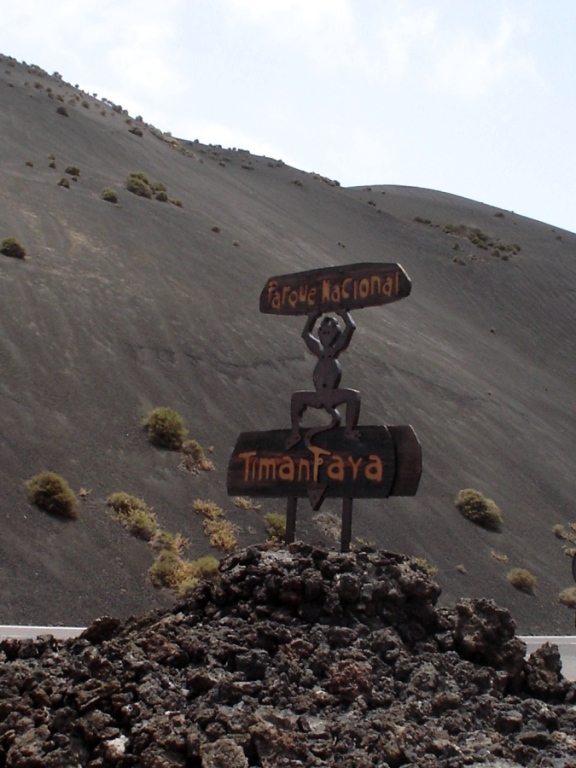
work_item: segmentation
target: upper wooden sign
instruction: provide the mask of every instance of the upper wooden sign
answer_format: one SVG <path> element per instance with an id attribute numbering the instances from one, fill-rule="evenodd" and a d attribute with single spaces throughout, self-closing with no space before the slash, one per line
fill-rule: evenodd
<path id="1" fill-rule="evenodd" d="M 394 263 L 358 263 L 356 264 L 312 270 L 273 277 L 269 278 L 260 296 L 260 311 L 264 313 L 284 315 L 307 315 L 313 312 L 327 313 L 342 309 L 349 310 L 392 303 L 408 296 L 411 290 L 411 281 L 401 265 Z"/>

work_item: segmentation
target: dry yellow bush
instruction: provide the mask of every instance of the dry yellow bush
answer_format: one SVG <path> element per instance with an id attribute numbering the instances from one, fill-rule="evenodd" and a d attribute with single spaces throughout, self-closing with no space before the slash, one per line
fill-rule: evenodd
<path id="1" fill-rule="evenodd" d="M 173 534 L 167 531 L 162 530 L 157 533 L 157 535 L 151 543 L 155 550 L 169 550 L 175 552 L 179 555 L 182 555 L 183 551 L 189 548 L 190 542 L 180 533 Z"/>
<path id="2" fill-rule="evenodd" d="M 216 520 L 223 516 L 223 509 L 210 500 L 204 500 L 196 499 L 193 503 L 194 510 L 199 513 L 204 515 L 208 520 Z"/>
<path id="3" fill-rule="evenodd" d="M 567 527 L 573 530 L 567 530 L 562 524 L 558 524 L 553 527 L 552 531 L 556 537 L 560 539 L 571 543 L 576 544 L 576 533 L 573 532 L 576 530 L 576 524 L 570 522 Z"/>
<path id="4" fill-rule="evenodd" d="M 257 510 L 261 509 L 261 505 L 254 502 L 252 499 L 244 497 L 233 497 L 233 504 L 237 507 L 243 510 Z"/>
<path id="5" fill-rule="evenodd" d="M 116 514 L 116 519 L 132 534 L 147 541 L 151 541 L 156 535 L 158 531 L 158 527 L 156 516 L 143 500 L 129 494 L 122 492 L 111 494 L 106 503 L 113 509 Z"/>
<path id="6" fill-rule="evenodd" d="M 207 519 L 204 524 L 204 530 L 209 540 L 210 546 L 221 549 L 226 552 L 230 552 L 236 548 L 237 542 L 233 526 L 230 522 L 225 519 Z"/>
<path id="7" fill-rule="evenodd" d="M 412 561 L 422 568 L 428 575 L 432 577 L 435 576 L 438 571 L 438 568 L 430 563 L 426 558 L 420 557 L 412 557 Z"/>
<path id="8" fill-rule="evenodd" d="M 514 568 L 509 571 L 507 578 L 510 584 L 519 590 L 533 595 L 537 582 L 537 578 L 526 569 L 522 568 Z"/>
<path id="9" fill-rule="evenodd" d="M 559 594 L 558 599 L 561 604 L 565 605 L 570 608 L 576 608 L 576 586 L 572 586 L 564 590 Z"/>

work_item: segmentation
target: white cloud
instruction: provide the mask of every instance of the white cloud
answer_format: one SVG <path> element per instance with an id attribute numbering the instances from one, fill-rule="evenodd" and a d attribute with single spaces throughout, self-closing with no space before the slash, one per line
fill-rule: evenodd
<path id="1" fill-rule="evenodd" d="M 379 76 L 385 78 L 388 83 L 397 81 L 420 59 L 437 35 L 438 25 L 438 11 L 432 8 L 415 6 L 413 2 L 399 2 L 391 3 L 376 21 L 373 51 L 373 65 Z"/>
<path id="2" fill-rule="evenodd" d="M 149 75 L 152 68 L 145 63 L 150 57 L 158 61 L 163 55 L 168 63 L 173 59 L 171 48 L 178 32 L 178 13 L 184 0 L 163 0 L 161 6 L 153 0 L 101 0 L 95 3 L 91 0 L 69 0 L 48 5 L 42 0 L 23 0 L 18 3 L 9 3 L 7 9 L 3 8 L 0 41 L 12 39 L 21 51 L 25 51 L 30 63 L 37 63 L 48 68 L 59 68 L 63 75 L 80 83 L 85 72 L 105 68 L 109 51 L 125 50 L 130 52 L 134 61 L 139 62 Z M 35 60 L 29 55 L 28 51 L 35 51 Z M 129 56 L 122 56 L 122 64 Z M 63 71 L 66 66 L 70 71 Z"/>
<path id="3" fill-rule="evenodd" d="M 483 35 L 480 31 L 463 28 L 449 29 L 448 33 L 438 37 L 434 54 L 434 63 L 429 76 L 429 84 L 436 90 L 450 92 L 460 96 L 473 97 L 486 94 L 501 83 L 517 81 L 521 77 L 533 83 L 538 81 L 535 65 L 530 56 L 523 48 L 523 39 L 529 29 L 523 20 L 504 11 L 489 35 Z"/>
<path id="4" fill-rule="evenodd" d="M 240 10 L 248 12 L 252 19 L 259 22 L 271 19 L 282 17 L 284 22 L 287 22 L 292 29 L 296 28 L 302 33 L 302 26 L 317 30 L 322 28 L 336 18 L 340 23 L 350 19 L 352 15 L 352 10 L 349 0 L 230 0 L 231 4 Z"/>
<path id="5" fill-rule="evenodd" d="M 268 41 L 274 41 L 294 57 L 295 66 L 301 65 L 305 59 L 312 62 L 323 71 L 341 69 L 344 64 L 351 65 L 356 61 L 363 59 L 363 50 L 357 34 L 356 17 L 352 0 L 222 0 L 232 11 L 229 22 L 236 26 L 251 24 Z"/>

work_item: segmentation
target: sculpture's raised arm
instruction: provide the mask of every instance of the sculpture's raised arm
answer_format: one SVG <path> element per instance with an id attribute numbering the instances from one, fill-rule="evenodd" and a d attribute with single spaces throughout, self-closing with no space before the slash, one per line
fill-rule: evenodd
<path id="1" fill-rule="evenodd" d="M 339 352 L 346 350 L 350 343 L 355 330 L 356 330 L 356 325 L 347 309 L 340 309 L 335 312 L 344 320 L 345 327 L 335 345 L 336 350 Z"/>
<path id="2" fill-rule="evenodd" d="M 310 351 L 317 356 L 320 355 L 322 347 L 318 339 L 312 335 L 312 332 L 315 324 L 321 313 L 317 310 L 312 311 L 314 312 L 309 313 L 302 333 L 302 337 Z"/>

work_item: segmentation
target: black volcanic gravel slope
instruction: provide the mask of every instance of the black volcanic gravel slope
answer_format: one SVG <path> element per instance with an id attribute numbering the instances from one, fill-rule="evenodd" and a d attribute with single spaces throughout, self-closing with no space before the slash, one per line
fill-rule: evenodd
<path id="1" fill-rule="evenodd" d="M 264 539 L 263 513 L 284 510 L 280 501 L 243 512 L 232 506 L 225 493 L 225 466 L 239 431 L 288 427 L 291 392 L 310 386 L 313 363 L 300 337 L 302 320 L 259 315 L 258 296 L 268 276 L 304 269 L 363 261 L 400 261 L 413 280 L 411 297 L 394 305 L 354 312 L 358 330 L 343 360 L 344 384 L 362 391 L 361 424 L 413 424 L 423 446 L 424 475 L 416 498 L 355 502 L 354 537 L 428 560 L 436 569 L 447 605 L 463 597 L 489 597 L 511 610 L 523 634 L 573 632 L 573 613 L 558 603 L 558 593 L 572 584 L 569 561 L 551 528 L 573 522 L 573 452 L 576 415 L 574 346 L 576 269 L 576 236 L 492 207 L 439 192 L 391 186 L 344 190 L 332 181 L 288 167 L 279 160 L 173 138 L 122 111 L 32 67 L 4 59 L 0 64 L 0 238 L 15 237 L 28 249 L 26 261 L 0 257 L 0 475 L 2 623 L 86 625 L 104 612 L 123 617 L 171 604 L 171 596 L 152 588 L 146 574 L 152 561 L 149 545 L 130 537 L 111 518 L 105 499 L 115 491 L 131 492 L 152 506 L 163 529 L 182 533 L 191 541 L 190 558 L 208 552 L 200 516 L 191 511 L 194 498 L 214 499 L 236 525 L 240 546 Z M 181 470 L 178 455 L 150 447 L 142 432 L 141 419 L 159 404 L 175 408 L 214 461 L 217 471 L 193 475 Z M 75 490 L 85 489 L 78 520 L 62 522 L 29 505 L 23 483 L 43 468 L 63 474 Z M 477 529 L 459 515 L 452 503 L 459 489 L 474 486 L 500 505 L 505 523 L 500 534 Z M 330 534 L 340 507 L 328 501 L 318 515 L 302 505 L 297 534 L 304 540 L 338 546 Z M 126 175 L 136 170 L 166 185 L 168 198 L 183 205 L 138 198 L 124 189 Z M 479 229 L 494 241 L 518 243 L 522 249 L 505 260 L 444 225 Z M 505 578 L 511 567 L 527 567 L 538 580 L 534 596 L 514 591 Z M 117 206 L 99 198 L 104 187 L 119 193 Z M 75 182 L 65 170 L 74 164 L 81 170 Z M 57 185 L 62 177 L 70 178 L 70 189 Z"/>
<path id="2" fill-rule="evenodd" d="M 527 661 L 510 614 L 489 600 L 464 600 L 452 608 L 437 609 L 438 585 L 409 558 L 381 551 L 364 551 L 345 555 L 296 543 L 287 549 L 248 548 L 223 560 L 218 583 L 202 583 L 190 599 L 167 612 L 158 612 L 123 623 L 108 617 L 97 620 L 78 638 L 61 644 L 50 637 L 0 643 L 0 764 L 7 766 L 63 766 L 170 768 L 293 768 L 352 765 L 356 768 L 414 766 L 425 768 L 492 765 L 567 768 L 576 764 L 576 686 L 562 678 L 557 648 L 546 645 Z"/>

